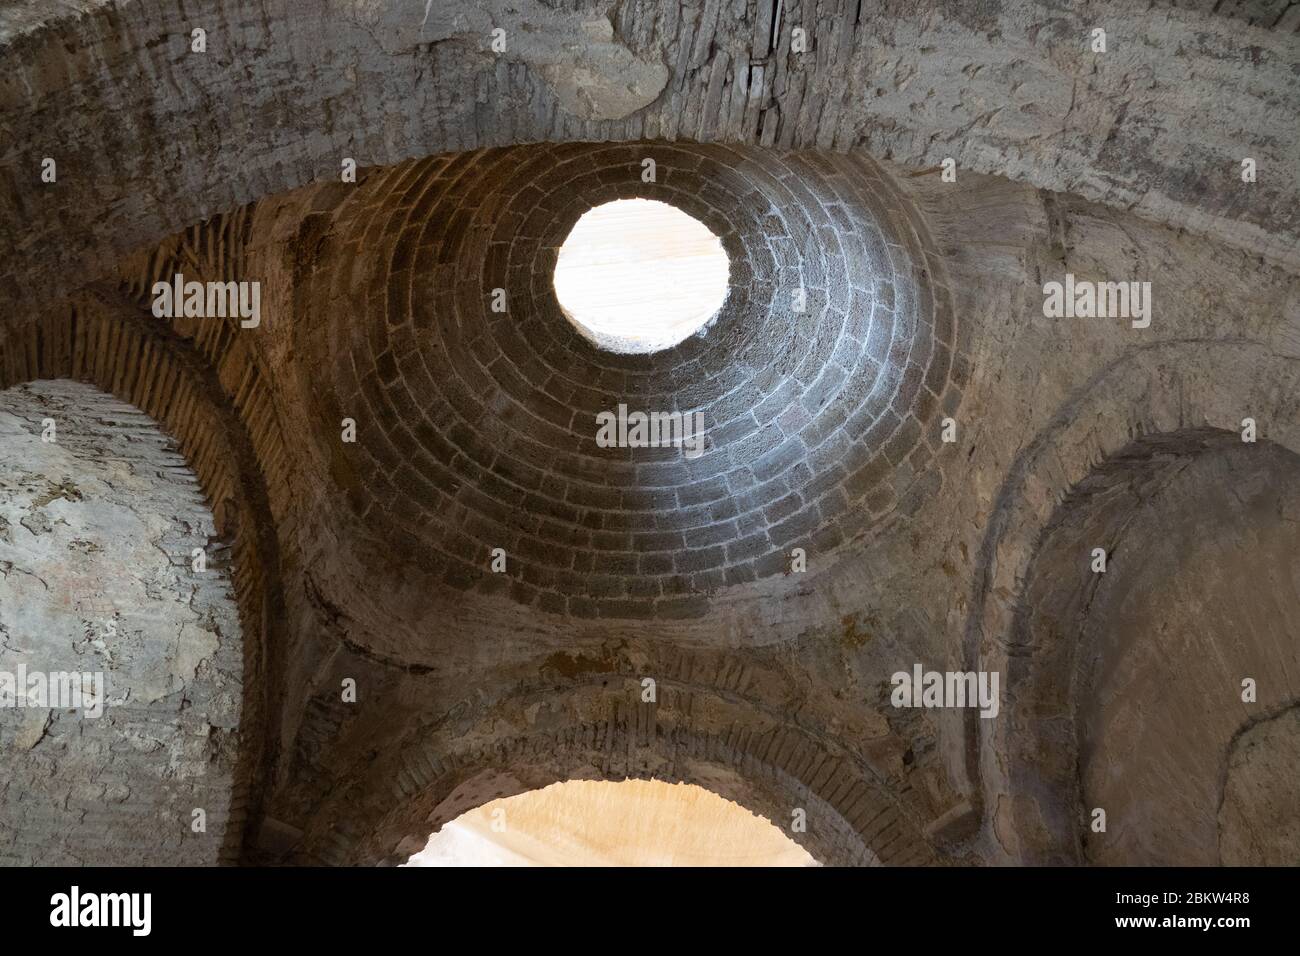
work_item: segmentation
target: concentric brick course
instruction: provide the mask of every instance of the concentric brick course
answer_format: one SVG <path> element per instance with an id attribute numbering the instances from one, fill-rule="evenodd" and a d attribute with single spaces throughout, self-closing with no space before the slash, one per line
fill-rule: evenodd
<path id="1" fill-rule="evenodd" d="M 933 282 L 935 264 L 921 228 L 880 172 L 861 159 L 699 146 L 570 144 L 513 148 L 437 157 L 375 172 L 338 209 L 302 306 L 328 323 L 299 322 L 310 368 L 332 381 L 323 393 L 322 439 L 341 445 L 354 507 L 374 534 L 440 568 L 444 582 L 461 589 L 507 588 L 512 597 L 547 611 L 602 617 L 692 617 L 705 613 L 707 592 L 789 570 L 791 548 L 831 552 L 892 513 L 906 484 L 929 464 L 943 410 L 955 408 L 966 367 L 945 289 Z M 582 213 L 604 202 L 638 197 L 667 201 L 703 222 L 720 238 L 732 262 L 730 295 L 706 333 L 651 356 L 601 351 L 573 330 L 556 301 L 552 281 L 558 248 Z M 704 413 L 706 453 L 692 460 L 679 448 L 600 448 L 595 416 L 622 403 L 631 411 Z M 358 441 L 341 444 L 337 423 L 347 416 L 357 421 Z M 506 574 L 489 571 L 491 548 L 508 554 Z M 493 289 L 505 290 L 507 312 L 492 311 Z M 646 158 L 655 161 L 655 182 L 641 178 Z M 794 311 L 801 288 L 806 310 Z"/>

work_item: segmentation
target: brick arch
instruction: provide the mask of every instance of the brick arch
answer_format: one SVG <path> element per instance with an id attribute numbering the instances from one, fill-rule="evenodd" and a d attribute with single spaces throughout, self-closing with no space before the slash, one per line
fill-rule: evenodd
<path id="1" fill-rule="evenodd" d="M 967 769 L 984 806 L 986 832 L 994 852 L 1016 858 L 1022 830 L 1026 847 L 1056 863 L 1072 858 L 1073 834 L 1067 835 L 1066 818 L 1075 804 L 1067 794 L 1052 810 L 1052 798 L 1014 779 L 1011 769 L 1026 746 L 1037 745 L 1049 779 L 1062 780 L 1061 752 L 1042 752 L 1061 744 L 1052 736 L 1017 740 L 1016 733 L 1038 717 L 1043 701 L 1027 691 L 1023 700 L 1015 693 L 1014 679 L 1055 649 L 1025 645 L 1024 616 L 1030 607 L 1028 589 L 1051 544 L 1049 530 L 1059 523 L 1063 509 L 1110 476 L 1133 482 L 1158 474 L 1159 465 L 1170 456 L 1189 456 L 1223 441 L 1240 441 L 1241 419 L 1252 416 L 1258 424 L 1260 441 L 1300 453 L 1300 359 L 1277 353 L 1265 344 L 1241 340 L 1221 342 L 1175 340 L 1133 350 L 1101 370 L 1053 419 L 1016 460 L 1001 491 L 981 552 L 964 640 L 966 667 L 1003 672 L 1010 694 L 998 721 L 966 720 Z M 1033 850 L 1046 832 L 1049 850 Z"/>
<path id="2" fill-rule="evenodd" d="M 657 703 L 641 704 L 639 682 L 599 679 L 556 691 L 540 691 L 512 701 L 520 708 L 537 707 L 536 726 L 494 738 L 493 720 L 461 727 L 453 736 L 415 734 L 377 760 L 372 754 L 338 796 L 313 812 L 314 822 L 295 852 L 298 862 L 335 865 L 399 864 L 423 846 L 432 832 L 464 812 L 489 801 L 571 779 L 656 779 L 697 784 L 737 803 L 779 827 L 827 865 L 920 865 L 936 863 L 936 853 L 921 829 L 874 770 L 828 738 L 715 689 L 671 681 L 659 683 Z M 807 810 L 807 832 L 789 832 L 794 807 Z M 383 767 L 387 776 L 375 780 L 371 770 Z M 492 741 L 479 747 L 463 742 L 477 739 Z"/>
<path id="3" fill-rule="evenodd" d="M 168 327 L 101 290 L 101 294 L 85 294 L 37 322 L 24 324 L 0 339 L 0 389 L 42 379 L 68 379 L 89 384 L 141 410 L 177 442 L 182 456 L 196 476 L 220 537 L 231 549 L 231 579 L 241 622 L 244 658 L 241 740 L 222 862 L 235 863 L 242 857 L 248 828 L 256 822 L 279 716 L 268 695 L 277 677 L 284 630 L 279 548 L 261 474 L 246 430 L 224 393 L 213 369 Z"/>

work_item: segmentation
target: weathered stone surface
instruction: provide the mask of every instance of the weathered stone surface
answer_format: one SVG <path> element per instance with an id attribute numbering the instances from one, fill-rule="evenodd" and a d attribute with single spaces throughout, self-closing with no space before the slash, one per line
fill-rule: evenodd
<path id="1" fill-rule="evenodd" d="M 101 714 L 27 706 L 0 708 L 0 744 L 5 752 L 0 790 L 0 861 L 11 864 L 141 864 L 166 859 L 178 864 L 212 864 L 229 857 L 226 841 L 242 702 L 240 629 L 227 571 L 214 551 L 212 568 L 200 575 L 191 571 L 192 549 L 213 550 L 214 527 L 191 474 L 173 445 L 140 412 L 80 384 L 43 382 L 4 392 L 0 401 L 0 515 L 7 530 L 0 538 L 0 671 L 102 675 Z M 191 831 L 193 809 L 206 811 L 206 833 Z M 46 418 L 55 422 L 55 442 L 41 441 Z"/>
<path id="2" fill-rule="evenodd" d="M 1300 857 L 1300 824 L 1295 810 L 1300 803 L 1295 769 L 1300 760 L 1300 713 L 1294 707 L 1276 717 L 1251 725 L 1233 742 L 1219 815 L 1219 847 L 1222 863 L 1232 866 L 1293 866 Z"/>
<path id="3" fill-rule="evenodd" d="M 916 169 L 954 157 L 963 168 L 1072 192 L 1295 265 L 1299 80 L 1294 17 L 1256 26 L 1198 9 L 1074 3 L 849 3 L 845 0 L 685 4 L 646 0 L 620 5 L 606 37 L 606 7 L 584 4 L 571 13 L 536 4 L 405 3 L 278 0 L 252 8 L 236 0 L 163 5 L 91 1 L 71 7 L 10 7 L 0 13 L 0 142 L 7 189 L 0 191 L 0 295 L 8 306 L 26 299 L 23 283 L 39 282 L 52 293 L 72 291 L 67 274 L 106 272 L 116 258 L 182 227 L 268 194 L 338 176 L 343 157 L 378 166 L 439 152 L 534 141 L 659 139 L 862 150 Z M 60 162 L 57 187 L 40 184 L 40 161 L 49 155 Z M 490 24 L 508 30 L 507 54 L 490 57 Z M 1241 160 L 1248 154 L 1259 163 L 1259 182 L 1241 183 Z M 1090 30 L 1107 29 L 1108 53 L 1090 52 Z M 208 30 L 207 53 L 189 52 L 195 27 Z M 807 31 L 808 53 L 791 53 L 794 27 Z"/>

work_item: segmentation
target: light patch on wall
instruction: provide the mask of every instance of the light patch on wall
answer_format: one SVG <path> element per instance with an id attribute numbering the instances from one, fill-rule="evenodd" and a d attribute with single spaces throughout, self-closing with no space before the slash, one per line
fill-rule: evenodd
<path id="1" fill-rule="evenodd" d="M 52 707 L 53 691 L 0 707 L 0 858 L 7 865 L 210 865 L 230 860 L 235 846 L 225 838 L 232 815 L 243 696 L 243 647 L 235 595 L 225 562 L 192 570 L 192 552 L 210 553 L 218 544 L 215 523 L 197 478 L 173 441 L 143 411 L 82 383 L 44 380 L 0 392 L 0 673 L 93 675 L 96 706 Z M 204 830 L 190 829 L 195 809 L 204 809 Z M 56 424 L 53 441 L 43 441 L 47 421 Z"/>
<path id="2" fill-rule="evenodd" d="M 565 314 L 589 341 L 612 352 L 649 353 L 672 347 L 703 328 L 717 313 L 728 295 L 729 261 L 719 239 L 701 222 L 669 204 L 649 199 L 616 200 L 596 207 L 581 216 L 560 249 L 554 276 L 555 293 Z"/>
<path id="3" fill-rule="evenodd" d="M 716 794 L 694 785 L 641 780 L 618 781 L 569 781 L 493 801 L 461 815 L 432 836 L 424 850 L 411 857 L 407 866 L 817 866 L 810 854 L 769 821 Z"/>

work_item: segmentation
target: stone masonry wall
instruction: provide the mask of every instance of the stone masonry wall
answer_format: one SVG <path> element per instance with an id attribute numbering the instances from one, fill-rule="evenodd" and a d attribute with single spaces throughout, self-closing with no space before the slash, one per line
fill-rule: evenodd
<path id="1" fill-rule="evenodd" d="M 39 381 L 0 394 L 0 670 L 102 672 L 105 681 L 102 717 L 47 707 L 0 708 L 0 862 L 7 864 L 212 864 L 230 856 L 225 825 L 230 811 L 242 697 L 241 630 L 229 581 L 228 552 L 214 539 L 214 525 L 193 475 L 170 440 L 143 413 L 84 384 Z M 204 548 L 209 564 L 204 574 L 191 569 L 192 549 Z M 206 833 L 192 832 L 194 808 L 206 811 Z M 55 442 L 42 442 L 44 419 L 55 421 Z"/>
<path id="2" fill-rule="evenodd" d="M 0 12 L 0 46 L 7 69 L 0 81 L 0 224 L 24 222 L 21 232 L 0 227 L 0 302 L 22 303 L 24 282 L 38 281 L 49 294 L 70 292 L 70 275 L 104 273 L 123 255 L 211 215 L 314 181 L 337 181 L 345 156 L 365 167 L 443 152 L 536 141 L 678 140 L 863 151 L 919 170 L 953 156 L 964 170 L 1001 175 L 1123 208 L 1284 261 L 1296 262 L 1297 117 L 1295 10 L 1235 19 L 1193 6 L 1017 0 L 978 3 L 817 0 L 597 3 L 405 3 L 302 0 L 111 3 L 94 0 L 71 7 L 10 7 Z M 1245 154 L 1258 161 L 1259 181 L 1247 187 L 1239 178 Z M 41 162 L 48 156 L 58 162 L 58 185 L 41 184 Z M 1091 29 L 1107 30 L 1108 53 L 1090 52 Z M 493 28 L 506 29 L 507 49 L 498 56 L 489 47 Z M 207 29 L 206 53 L 191 53 L 191 30 Z M 806 53 L 793 52 L 795 27 L 806 33 Z"/>

